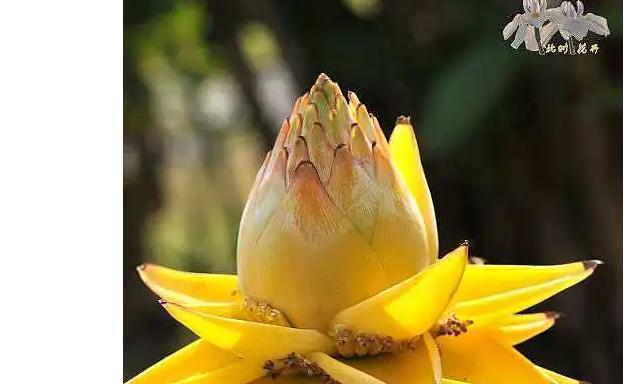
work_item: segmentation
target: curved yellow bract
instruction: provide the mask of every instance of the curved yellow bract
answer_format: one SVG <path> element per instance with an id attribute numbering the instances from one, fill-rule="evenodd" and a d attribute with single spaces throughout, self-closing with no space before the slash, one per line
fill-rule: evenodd
<path id="1" fill-rule="evenodd" d="M 385 383 L 366 373 L 350 366 L 323 353 L 315 352 L 307 355 L 317 364 L 333 379 L 341 383 L 362 384 L 385 384 Z"/>
<path id="2" fill-rule="evenodd" d="M 318 351 L 332 353 L 334 349 L 333 340 L 327 336 L 315 330 L 306 330 L 239 320 L 203 314 L 172 303 L 164 303 L 165 309 L 175 318 L 199 336 L 223 350 L 231 352 L 241 357 L 252 357 L 283 358 L 292 352 L 304 353 Z"/>
<path id="3" fill-rule="evenodd" d="M 445 336 L 436 339 L 440 349 L 444 376 L 455 380 L 466 381 L 470 383 L 516 383 L 539 384 L 550 384 L 545 376 L 535 369 L 534 365 L 512 347 L 504 345 L 493 338 L 490 333 L 480 332 L 470 332 L 457 337 Z"/>
<path id="4" fill-rule="evenodd" d="M 389 336 L 399 340 L 406 339 L 425 333 L 439 318 L 445 309 L 459 282 L 467 263 L 468 245 L 462 245 L 439 261 L 427 267 L 416 275 L 354 306 L 340 312 L 333 320 L 334 327 L 340 325 L 358 332 Z"/>
<path id="5" fill-rule="evenodd" d="M 418 146 L 413 129 L 408 120 L 404 119 L 395 127 L 389 141 L 390 153 L 390 158 L 402 177 L 419 208 L 424 221 L 427 234 L 428 250 L 430 260 L 436 260 L 438 256 L 438 236 L 435 212 L 431 195 L 423 169 L 420 157 Z"/>
<path id="6" fill-rule="evenodd" d="M 138 267 L 138 272 L 142 280 L 150 289 L 164 300 L 184 304 L 200 304 L 214 302 L 237 302 L 243 300 L 237 289 L 237 276 L 233 275 L 198 273 L 180 271 L 148 263 Z"/>
<path id="7" fill-rule="evenodd" d="M 263 365 L 265 361 L 258 359 L 242 359 L 242 360 L 222 368 L 210 372 L 198 374 L 177 382 L 174 384 L 246 384 L 251 382 L 264 376 Z"/>
<path id="8" fill-rule="evenodd" d="M 202 339 L 198 339 L 185 347 L 166 357 L 127 382 L 127 384 L 146 384 L 173 383 L 199 374 L 211 372 L 238 362 L 239 358 L 228 352 L 220 349 Z"/>
<path id="9" fill-rule="evenodd" d="M 541 283 L 491 295 L 470 300 L 455 303 L 452 310 L 458 317 L 466 319 L 471 319 L 476 323 L 482 323 L 490 320 L 502 315 L 506 315 L 516 313 L 537 304 L 585 279 L 593 273 L 593 269 L 588 269 L 577 273 Z"/>
<path id="10" fill-rule="evenodd" d="M 583 262 L 576 262 L 568 264 L 544 266 L 514 265 L 469 265 L 457 291 L 454 300 L 455 302 L 472 300 L 505 292 L 540 284 L 578 273 L 584 271 L 591 264 Z"/>

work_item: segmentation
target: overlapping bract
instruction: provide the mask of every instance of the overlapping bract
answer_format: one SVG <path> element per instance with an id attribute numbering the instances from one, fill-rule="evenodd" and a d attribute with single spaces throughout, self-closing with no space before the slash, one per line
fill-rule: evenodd
<path id="1" fill-rule="evenodd" d="M 294 326 L 326 330 L 334 314 L 410 277 L 436 259 L 438 240 L 431 198 L 419 162 L 417 148 L 409 152 L 397 150 L 398 146 L 415 145 L 411 130 L 406 123 L 388 144 L 376 119 L 352 92 L 346 99 L 337 85 L 322 74 L 310 91 L 297 100 L 291 116 L 284 122 L 275 144 L 258 175 L 245 207 L 240 227 L 238 246 L 239 288 L 244 295 L 267 302 L 284 311 Z"/>
<path id="2" fill-rule="evenodd" d="M 329 377 L 333 382 L 370 384 L 467 383 L 579 383 L 574 380 L 536 366 L 512 347 L 548 330 L 558 318 L 558 313 L 518 313 L 579 282 L 592 274 L 598 262 L 593 261 L 547 266 L 469 265 L 469 247 L 466 242 L 434 263 L 429 253 L 438 247 L 435 217 L 413 130 L 407 118 L 400 118 L 389 143 L 377 132 L 374 118 L 368 126 L 364 107 L 342 101 L 303 109 L 317 117 L 318 128 L 337 124 L 335 119 L 359 121 L 348 148 L 333 141 L 346 139 L 340 131 L 322 131 L 334 154 L 331 159 L 312 158 L 312 133 L 308 132 L 304 140 L 281 132 L 278 143 L 288 142 L 291 149 L 267 157 L 245 210 L 239 243 L 246 253 L 251 249 L 260 256 L 244 254 L 239 276 L 186 273 L 148 264 L 138 269 L 142 279 L 160 298 L 166 311 L 201 338 L 169 356 L 131 380 L 130 384 L 261 383 L 320 383 Z M 420 259 L 397 251 L 403 248 L 395 243 L 376 248 L 377 230 L 392 231 L 385 219 L 396 225 L 406 219 L 424 232 L 423 260 L 408 277 L 380 281 L 388 271 L 402 269 L 404 257 Z M 398 341 L 411 339 L 410 348 L 346 359 L 337 352 L 336 329 L 348 329 L 356 335 L 374 335 Z M 268 294 L 270 304 L 292 321 L 288 326 L 252 321 L 244 300 L 261 300 L 251 293 Z M 285 371 L 273 378 L 265 363 L 285 359 L 293 353 L 323 375 L 309 376 Z M 371 188 L 397 195 L 380 204 L 380 196 L 365 202 L 356 201 L 363 189 L 361 175 Z M 348 110 L 348 118 L 339 114 L 326 116 L 322 108 Z M 447 328 L 450 321 L 459 321 L 465 329 L 456 333 Z M 383 204 L 396 200 L 408 204 L 404 211 Z M 370 206 L 375 206 L 376 218 L 368 221 L 365 217 Z M 279 254 L 275 255 L 252 248 L 256 243 Z M 387 242 L 406 241 L 407 237 L 385 236 Z M 322 76 L 317 84 L 334 89 L 329 80 Z M 331 181 L 335 178 L 347 183 L 343 190 Z M 295 293 L 299 293 L 310 302 L 296 302 Z M 306 95 L 296 103 L 296 111 L 304 106 Z M 400 216 L 393 220 L 376 217 L 382 214 Z M 368 263 L 375 257 L 381 274 Z M 387 259 L 379 259 L 381 251 L 390 252 Z M 297 127 L 296 123 L 283 127 L 283 132 Z M 326 293 L 312 284 L 325 284 Z M 246 281 L 248 272 L 252 279 L 276 281 Z M 304 131 L 304 116 L 297 129 Z M 363 154 L 371 162 L 356 160 Z M 288 245 L 285 236 L 294 237 Z M 365 140 L 376 139 L 376 146 Z M 384 171 L 385 178 L 374 177 Z M 293 264 L 286 270 L 285 260 Z M 310 281 L 298 277 L 302 272 Z M 338 253 L 322 254 L 328 249 Z M 318 94 L 312 90 L 309 100 Z M 298 155 L 302 160 L 290 163 Z M 283 263 L 274 269 L 271 263 Z M 308 253 L 287 255 L 296 251 Z"/>

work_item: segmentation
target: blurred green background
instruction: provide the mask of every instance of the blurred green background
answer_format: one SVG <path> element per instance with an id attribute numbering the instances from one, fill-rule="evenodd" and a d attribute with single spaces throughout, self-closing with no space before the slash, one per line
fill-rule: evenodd
<path id="1" fill-rule="evenodd" d="M 124 105 L 124 376 L 126 380 L 195 337 L 166 314 L 138 278 L 134 268 L 145 260 L 191 271 L 235 273 L 236 235 L 242 208 L 256 172 L 283 119 L 289 115 L 295 98 L 307 90 L 320 72 L 325 72 L 345 90 L 354 90 L 389 134 L 397 115 L 412 115 L 438 216 L 442 253 L 453 248 L 464 239 L 471 239 L 473 254 L 494 263 L 548 264 L 596 258 L 606 262 L 591 279 L 537 307 L 567 313 L 552 330 L 519 348 L 534 361 L 548 368 L 597 383 L 621 383 L 622 358 L 622 1 L 586 1 L 586 10 L 607 17 L 612 34 L 606 38 L 590 34 L 586 40 L 600 44 L 598 55 L 566 56 L 540 56 L 522 49 L 515 51 L 502 39 L 501 30 L 522 7 L 520 0 L 454 0 L 446 2 L 423 0 L 229 1 L 125 0 Z"/>

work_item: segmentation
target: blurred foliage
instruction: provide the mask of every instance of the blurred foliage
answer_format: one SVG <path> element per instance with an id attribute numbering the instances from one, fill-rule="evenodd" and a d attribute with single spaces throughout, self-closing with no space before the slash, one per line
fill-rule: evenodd
<path id="1" fill-rule="evenodd" d="M 516 60 L 510 60 L 508 49 L 493 42 L 489 44 L 479 44 L 468 49 L 462 57 L 457 57 L 450 67 L 444 69 L 440 77 L 432 89 L 431 102 L 424 105 L 426 124 L 430 128 L 425 134 L 425 142 L 430 150 L 444 149 L 459 145 L 462 140 L 471 137 L 478 128 L 477 122 L 484 118 L 490 111 L 499 111 L 499 102 L 510 82 L 515 66 L 519 64 Z M 469 93 L 475 93 L 475 97 L 469 97 Z M 483 74 L 480 79 L 477 74 Z"/>
<path id="2" fill-rule="evenodd" d="M 381 9 L 381 4 L 379 0 L 344 0 L 345 5 L 356 15 L 363 18 L 374 17 Z"/>
<path id="3" fill-rule="evenodd" d="M 450 249 L 465 238 L 473 240 L 475 254 L 495 263 L 558 263 L 579 259 L 600 258 L 607 262 L 589 282 L 540 306 L 545 309 L 563 310 L 569 315 L 555 329 L 521 348 L 538 364 L 595 382 L 621 382 L 622 161 L 622 3 L 618 0 L 587 2 L 586 8 L 607 17 L 612 34 L 608 38 L 587 37 L 602 47 L 598 56 L 543 56 L 512 48 L 502 40 L 501 29 L 521 8 L 520 1 L 336 0 L 317 2 L 250 0 L 220 1 L 168 0 L 125 0 L 124 102 L 125 292 L 125 379 L 181 346 L 193 336 L 168 318 L 136 276 L 135 265 L 148 261 L 186 270 L 234 273 L 236 236 L 243 205 L 260 163 L 296 96 L 306 91 L 321 71 L 327 73 L 346 90 L 354 90 L 379 119 L 388 135 L 398 114 L 412 114 L 438 215 L 442 250 Z"/>
<path id="4" fill-rule="evenodd" d="M 270 66 L 280 55 L 279 48 L 273 33 L 266 25 L 261 23 L 252 22 L 242 26 L 238 36 L 240 46 L 246 60 L 253 71 L 258 71 L 262 68 Z"/>

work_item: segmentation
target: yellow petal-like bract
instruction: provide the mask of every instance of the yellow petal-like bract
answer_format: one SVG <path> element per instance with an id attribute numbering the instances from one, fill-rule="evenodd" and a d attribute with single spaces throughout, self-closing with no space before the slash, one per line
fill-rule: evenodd
<path id="1" fill-rule="evenodd" d="M 282 358 L 292 352 L 298 352 L 303 353 L 317 351 L 327 352 L 331 353 L 334 348 L 332 340 L 324 334 L 314 330 L 306 330 L 226 318 L 199 313 L 184 307 L 169 303 L 164 303 L 165 309 L 175 318 L 199 336 L 223 350 L 229 351 L 241 357 L 254 357 L 259 356 L 271 358 Z"/>
<path id="2" fill-rule="evenodd" d="M 420 158 L 420 154 L 414 132 L 408 118 L 400 117 L 389 141 L 391 160 L 397 168 L 419 207 L 425 224 L 427 235 L 429 258 L 432 260 L 436 260 L 438 256 L 438 236 L 435 212 L 432 199 Z"/>
<path id="3" fill-rule="evenodd" d="M 211 372 L 238 362 L 239 358 L 228 352 L 220 349 L 202 339 L 198 339 L 185 347 L 166 357 L 130 380 L 127 384 L 145 384 L 174 383 L 179 381 L 199 374 Z"/>
<path id="4" fill-rule="evenodd" d="M 264 376 L 263 365 L 264 361 L 260 359 L 243 359 L 237 362 L 210 372 L 198 374 L 175 383 L 176 384 L 247 384 Z"/>
<path id="5" fill-rule="evenodd" d="M 516 345 L 528 340 L 544 332 L 553 326 L 559 314 L 552 312 L 543 313 L 516 315 L 509 316 L 497 322 L 494 326 L 496 330 L 494 335 L 497 340 L 508 345 Z"/>
<path id="6" fill-rule="evenodd" d="M 546 377 L 537 370 L 536 366 L 514 349 L 497 341 L 489 334 L 481 332 L 472 332 L 457 337 L 445 336 L 436 339 L 440 348 L 444 376 L 452 379 L 474 383 L 511 384 L 516 383 L 539 384 L 548 384 Z"/>
<path id="7" fill-rule="evenodd" d="M 415 349 L 391 354 L 381 354 L 374 356 L 344 360 L 344 362 L 355 368 L 364 372 L 380 380 L 386 384 L 435 384 L 434 375 L 434 370 L 430 363 L 429 351 L 423 342 L 420 342 Z"/>
<path id="8" fill-rule="evenodd" d="M 342 325 L 359 332 L 390 336 L 396 339 L 406 339 L 424 333 L 439 319 L 456 289 L 467 264 L 468 247 L 465 243 L 434 264 L 426 268 L 416 275 L 362 302 L 339 313 L 333 321 L 334 326 Z"/>
<path id="9" fill-rule="evenodd" d="M 237 287 L 237 277 L 234 275 L 229 275 L 183 272 L 152 264 L 144 264 L 138 268 L 138 272 L 141 278 L 150 289 L 164 300 L 184 304 L 194 304 L 212 302 L 233 302 L 241 301 L 242 297 L 239 293 Z"/>
<path id="10" fill-rule="evenodd" d="M 309 357 L 314 361 L 332 378 L 342 383 L 363 384 L 386 384 L 381 381 L 373 377 L 362 371 L 356 369 L 323 353 L 317 352 L 309 354 Z"/>
<path id="11" fill-rule="evenodd" d="M 577 262 L 561 265 L 539 266 L 515 265 L 469 265 L 455 296 L 455 301 L 467 301 L 541 284 L 564 277 L 571 276 L 592 268 L 599 264 L 598 260 L 597 261 Z"/>
<path id="12" fill-rule="evenodd" d="M 425 333 L 422 338 L 428 353 L 430 364 L 432 368 L 434 382 L 437 384 L 442 384 L 442 367 L 440 359 L 440 353 L 437 345 L 434 339 L 429 333 Z"/>
<path id="13" fill-rule="evenodd" d="M 245 308 L 242 302 L 214 302 L 208 303 L 187 304 L 181 305 L 185 308 L 205 314 L 231 318 L 242 320 L 249 320 L 245 311 Z"/>
<path id="14" fill-rule="evenodd" d="M 482 323 L 499 316 L 516 313 L 535 305 L 585 279 L 593 273 L 593 268 L 589 268 L 580 272 L 528 286 L 475 299 L 455 303 L 453 307 L 453 312 L 461 318 L 470 319 L 477 323 Z"/>

